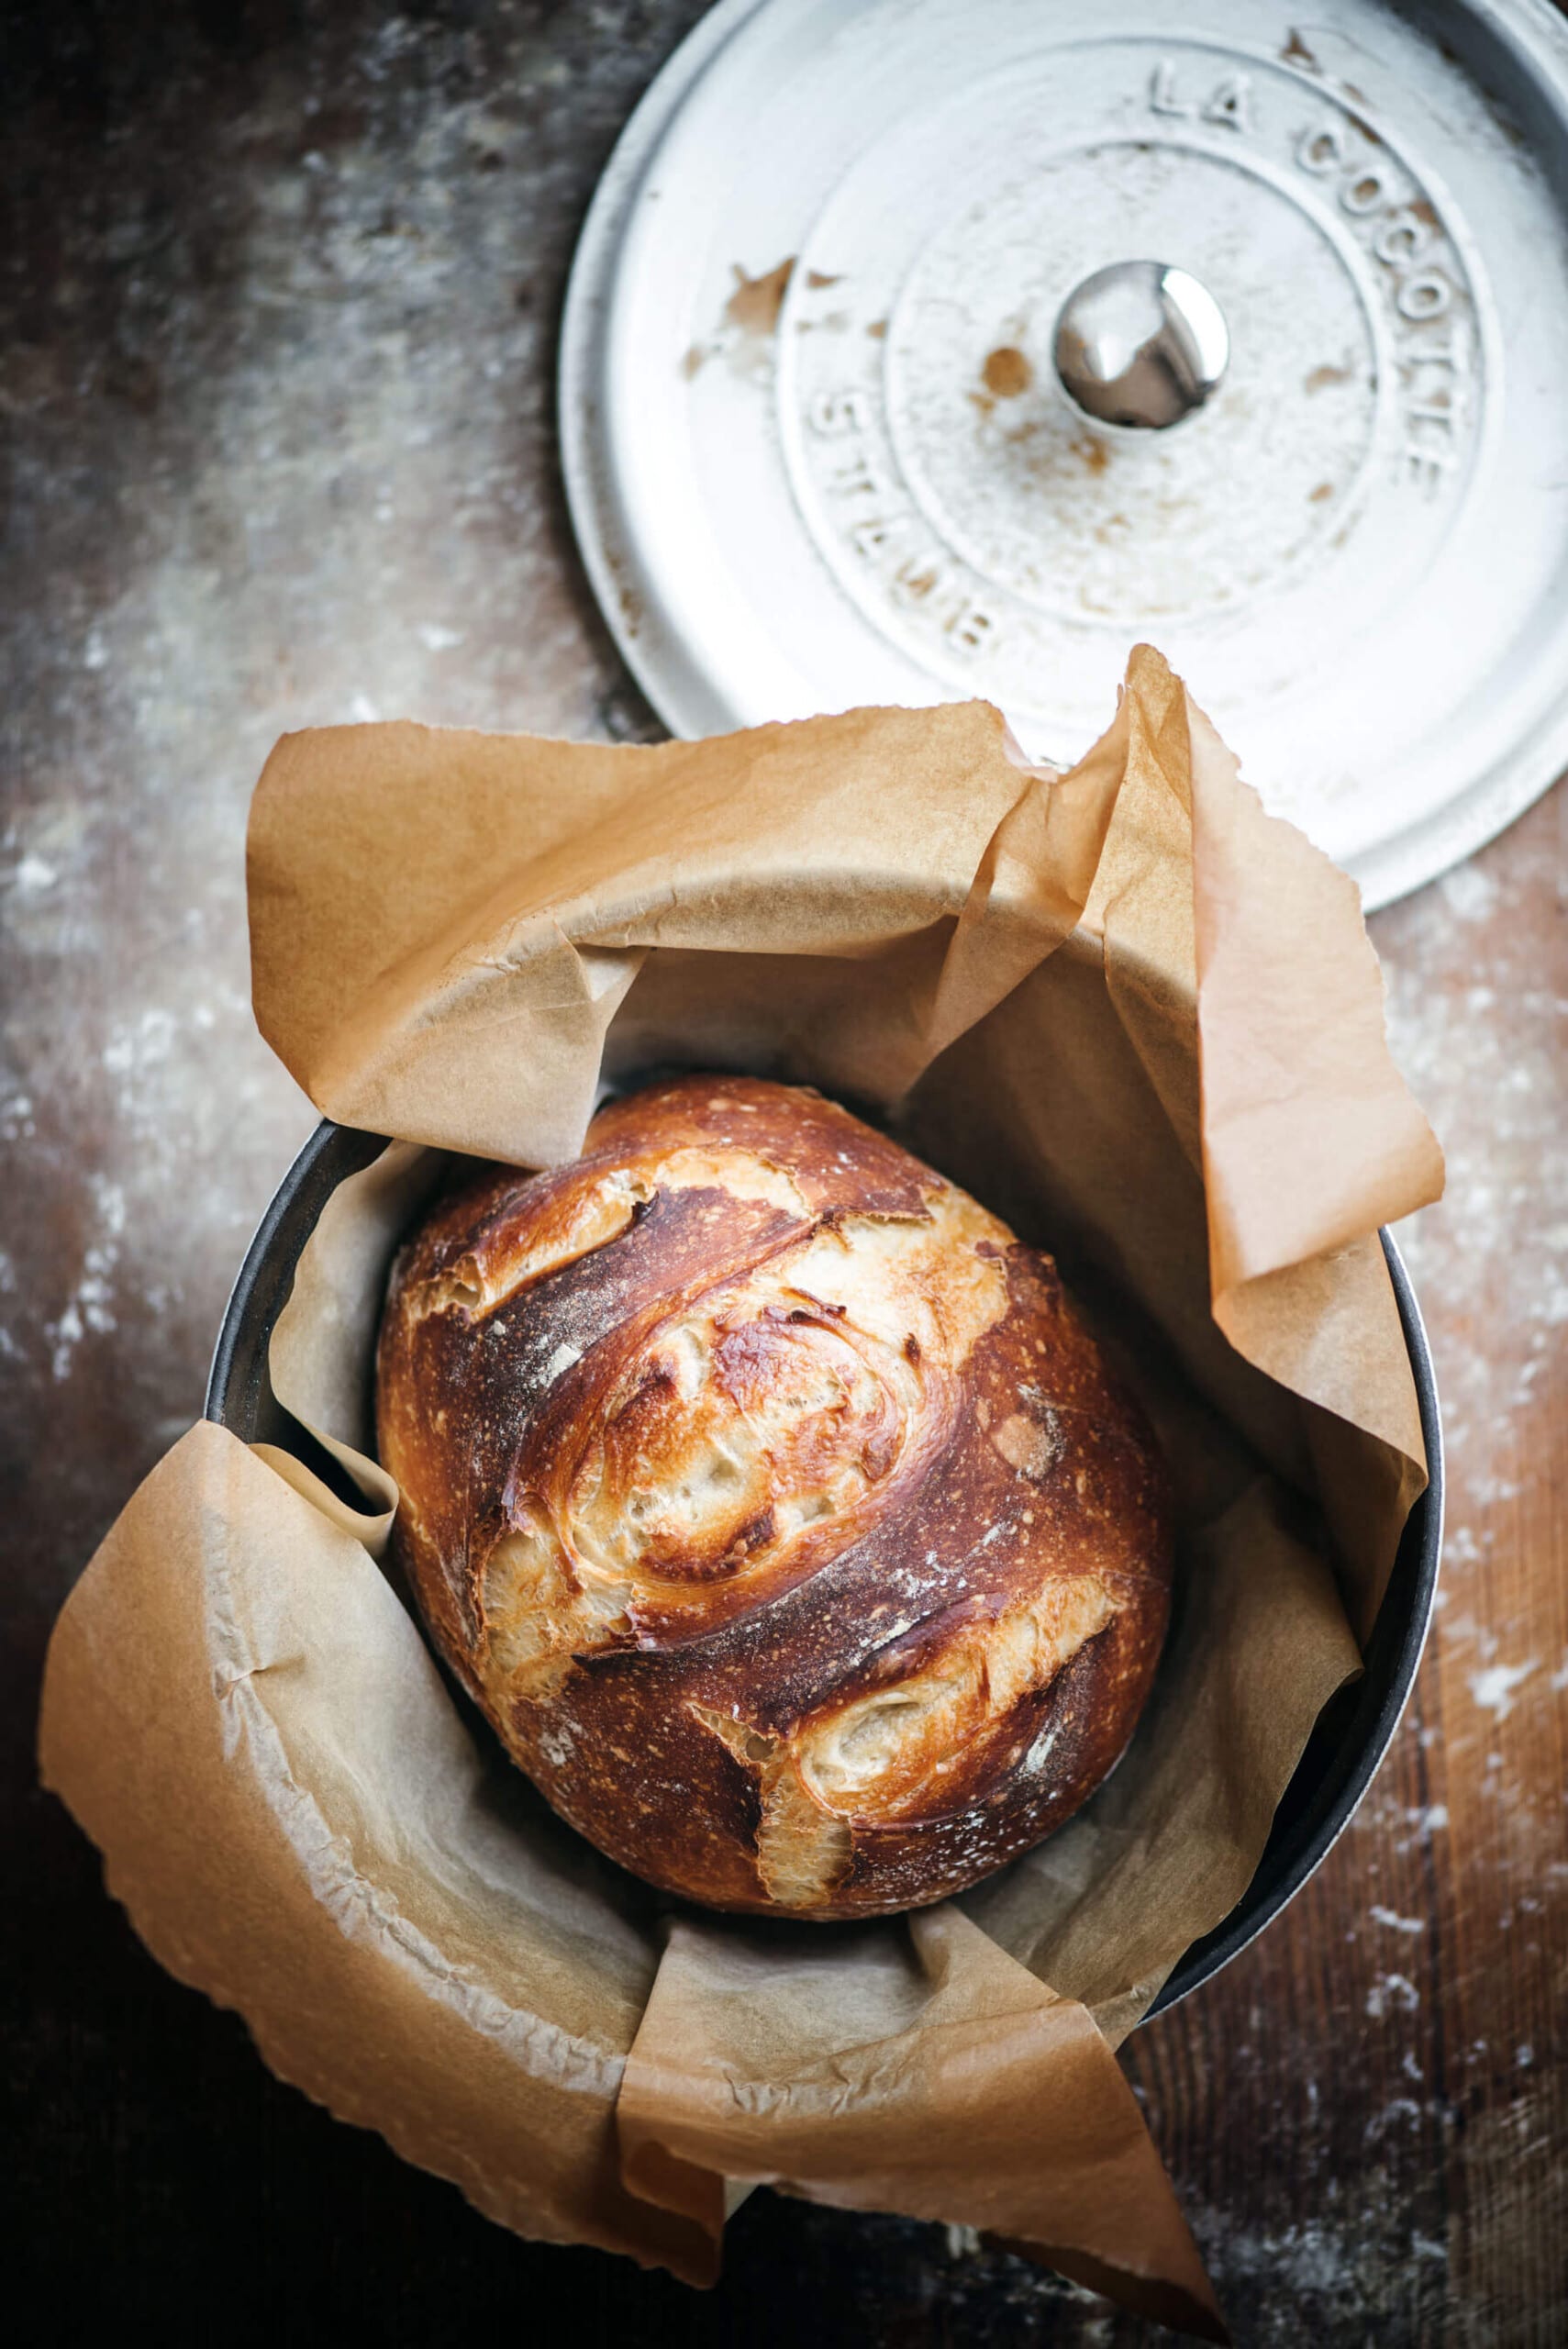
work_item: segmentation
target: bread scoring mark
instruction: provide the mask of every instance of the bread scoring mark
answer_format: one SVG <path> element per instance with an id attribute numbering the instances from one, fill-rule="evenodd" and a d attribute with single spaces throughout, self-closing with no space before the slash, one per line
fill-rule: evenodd
<path id="1" fill-rule="evenodd" d="M 432 1313 L 461 1312 L 472 1321 L 488 1318 L 522 1292 L 622 1237 L 658 1193 L 708 1189 L 770 1205 L 802 1219 L 810 1211 L 788 1172 L 761 1155 L 738 1149 L 715 1150 L 688 1146 L 653 1159 L 640 1167 L 620 1166 L 593 1173 L 585 1182 L 579 1168 L 554 1179 L 554 1197 L 528 1228 L 524 1245 L 488 1234 L 450 1266 L 410 1288 L 406 1312 L 416 1323 Z"/>
<path id="2" fill-rule="evenodd" d="M 573 1573 L 556 1533 L 542 1512 L 529 1508 L 495 1542 L 485 1559 L 480 1578 L 481 1670 L 487 1690 L 508 1704 L 525 1694 L 539 1699 L 558 1687 L 576 1652 L 599 1648 L 626 1634 L 627 1588 L 607 1578 Z"/>
<path id="3" fill-rule="evenodd" d="M 588 1438 L 548 1482 L 550 1511 L 572 1558 L 632 1580 L 631 1617 L 647 1645 L 673 1630 L 687 1639 L 700 1632 L 717 1586 L 766 1573 L 771 1586 L 820 1566 L 856 1538 L 873 1500 L 884 1508 L 906 1459 L 927 1458 L 951 1430 L 952 1368 L 1008 1310 L 1006 1259 L 973 1245 L 998 1228 L 972 1201 L 933 1179 L 919 1212 L 825 1215 L 775 1242 L 747 1273 L 683 1299 L 677 1312 L 646 1327 L 595 1395 L 574 1384 L 571 1412 Z M 685 1153 L 685 1170 L 706 1178 L 713 1171 L 702 1154 Z M 779 1203 L 766 1172 L 753 1197 Z"/>
<path id="4" fill-rule="evenodd" d="M 650 1177 L 655 1188 L 666 1190 L 716 1189 L 734 1197 L 763 1202 L 804 1219 L 811 1214 L 809 1204 L 787 1170 L 764 1155 L 740 1144 L 726 1143 L 718 1147 L 686 1146 L 651 1160 Z"/>
<path id="5" fill-rule="evenodd" d="M 1125 1542 L 1089 1529 L 1106 1488 L 1097 1452 L 1124 1443 L 1062 1370 L 1051 1392 L 1018 1375 L 1017 1312 L 1031 1312 L 1045 1273 L 1018 1256 L 981 1258 L 984 1280 L 1018 1284 L 1003 1320 L 988 1330 L 974 1419 L 1018 1419 L 1010 1449 L 1040 1471 L 1020 1511 L 1006 1449 L 963 1435 L 963 1388 L 922 1351 L 920 1363 L 858 1330 L 844 1301 L 810 1298 L 796 1286 L 802 1264 L 825 1240 L 818 1227 L 778 1240 L 751 1272 L 624 1323 L 600 1362 L 589 1352 L 551 1398 L 546 1419 L 525 1442 L 506 1505 L 539 1509 L 562 1545 L 570 1576 L 613 1592 L 613 1606 L 584 1612 L 576 1651 L 584 1656 L 629 1643 L 646 1653 L 700 1652 L 748 1711 L 765 1682 L 765 1726 L 780 1731 L 893 1677 L 906 1678 L 944 1648 L 962 1618 L 994 1620 L 1028 1563 L 1040 1581 L 1055 1581 L 1060 1559 L 1093 1541 L 1089 1560 L 1125 1598 Z M 890 1229 L 919 1240 L 923 1219 L 867 1219 L 882 1269 L 906 1260 L 885 1247 Z M 891 1332 L 907 1313 L 938 1328 L 933 1302 L 910 1289 L 884 1317 Z M 854 1251 L 857 1218 L 843 1218 L 828 1235 L 835 1263 Z M 825 1358 L 864 1373 L 862 1388 L 816 1379 Z M 1062 1438 L 1063 1457 L 1048 1469 L 1042 1428 Z M 794 1346 L 816 1357 L 781 1369 L 776 1353 Z M 963 1555 L 954 1554 L 952 1530 L 974 1528 Z M 656 1240 L 657 1207 L 639 1245 Z M 906 1549 L 935 1574 L 899 1563 Z"/>
<path id="6" fill-rule="evenodd" d="M 719 1740 L 755 1779 L 760 1812 L 754 1840 L 757 1869 L 768 1898 L 781 1907 L 805 1911 L 828 1902 L 848 1876 L 854 1857 L 851 1827 L 820 1802 L 802 1782 L 789 1748 L 778 1740 L 710 1707 L 693 1701 L 686 1707 L 693 1718 Z"/>
<path id="7" fill-rule="evenodd" d="M 839 1543 L 849 1538 L 856 1508 L 892 1476 L 921 1400 L 921 1384 L 904 1359 L 884 1360 L 876 1344 L 826 1310 L 793 1305 L 781 1290 L 784 1271 L 742 1280 L 653 1329 L 599 1400 L 587 1438 L 558 1489 L 557 1518 L 573 1554 L 626 1575 L 654 1607 L 697 1601 L 703 1587 L 785 1560 L 806 1533 L 819 1553 L 834 1520 Z"/>
<path id="8" fill-rule="evenodd" d="M 431 1314 L 457 1310 L 471 1316 L 485 1303 L 485 1285 L 472 1254 L 460 1259 L 452 1270 L 419 1284 L 410 1291 L 406 1310 L 410 1321 L 418 1322 Z"/>
<path id="9" fill-rule="evenodd" d="M 508 1246 L 491 1238 L 482 1239 L 450 1267 L 410 1288 L 406 1313 L 415 1324 L 435 1312 L 462 1311 L 471 1321 L 489 1317 L 521 1292 L 621 1237 L 653 1195 L 653 1187 L 641 1174 L 618 1167 L 584 1186 L 560 1186 L 542 1216 L 528 1228 L 524 1244 Z"/>
<path id="10" fill-rule="evenodd" d="M 981 1336 L 1003 1319 L 1009 1306 L 1005 1256 L 984 1251 L 1003 1227 L 951 1186 L 932 1184 L 926 1191 L 922 1214 L 843 1213 L 820 1219 L 790 1258 L 790 1285 L 808 1302 L 840 1312 L 866 1334 L 912 1363 L 933 1352 L 957 1372 Z"/>
<path id="11" fill-rule="evenodd" d="M 989 1731 L 1016 1712 L 1022 1700 L 1042 1692 L 1088 1642 L 1106 1628 L 1118 1611 L 1118 1602 L 1098 1576 L 1054 1577 L 1021 1604 L 956 1631 L 934 1665 L 803 1723 L 794 1741 L 804 1783 L 825 1805 L 847 1817 L 866 1822 L 938 1814 L 953 1807 L 943 1782 Z M 1022 1762 L 1025 1746 L 995 1756 L 1003 1773 Z"/>

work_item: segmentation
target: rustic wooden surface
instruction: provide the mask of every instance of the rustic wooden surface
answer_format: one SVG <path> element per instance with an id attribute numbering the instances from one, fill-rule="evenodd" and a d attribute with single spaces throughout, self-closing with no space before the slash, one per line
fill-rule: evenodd
<path id="1" fill-rule="evenodd" d="M 550 377 L 563 274 L 586 196 L 631 101 L 698 10 L 695 0 L 558 6 L 256 0 L 142 8 L 60 4 L 12 12 L 0 400 L 10 446 L 0 1130 L 5 1134 L 6 1798 L 15 1863 L 6 2041 L 27 2275 L 61 2343 L 142 2322 L 160 2339 L 454 2341 L 570 2292 L 582 2337 L 622 2343 L 1128 2344 L 1148 2331 L 1026 2266 L 895 2221 L 863 2221 L 757 2196 L 733 2224 L 726 2283 L 706 2298 L 595 2254 L 524 2247 L 266 2075 L 239 2026 L 161 1975 L 102 1892 L 95 1854 L 32 1776 L 39 1664 L 53 1611 L 130 1486 L 195 1413 L 227 1286 L 268 1193 L 312 1120 L 249 1021 L 240 844 L 250 784 L 284 727 L 374 713 L 618 737 L 656 731 L 592 612 L 555 483 Z M 1444 1385 L 1452 1496 L 1440 1614 L 1409 1717 L 1355 1824 L 1296 1905 L 1217 1982 L 1131 2043 L 1127 2062 L 1242 2343 L 1555 2344 L 1568 2337 L 1568 1838 L 1565 1829 L 1568 1192 L 1563 1055 L 1565 813 L 1560 791 L 1472 863 L 1375 921 L 1396 1048 L 1450 1149 L 1450 1197 L 1403 1234 Z"/>

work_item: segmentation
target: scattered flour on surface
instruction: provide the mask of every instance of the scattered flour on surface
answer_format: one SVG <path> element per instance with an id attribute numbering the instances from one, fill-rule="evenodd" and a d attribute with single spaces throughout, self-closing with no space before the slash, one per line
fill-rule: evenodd
<path id="1" fill-rule="evenodd" d="M 1424 1933 L 1427 1929 L 1425 1920 L 1418 1918 L 1406 1918 L 1379 1904 L 1373 1904 L 1369 1909 L 1368 1914 L 1374 1922 L 1388 1929 L 1407 1934 L 1418 1935 Z"/>
<path id="2" fill-rule="evenodd" d="M 91 1186 L 101 1235 L 84 1250 L 82 1273 L 58 1319 L 45 1325 L 45 1334 L 50 1344 L 50 1374 L 57 1384 L 70 1377 L 75 1348 L 87 1332 L 106 1333 L 115 1330 L 113 1276 L 119 1258 L 119 1243 L 126 1221 L 126 1203 L 122 1188 L 95 1174 Z"/>
<path id="3" fill-rule="evenodd" d="M 1365 2012 L 1373 2020 L 1382 2020 L 1392 2011 L 1413 2011 L 1420 2006 L 1420 1995 L 1415 1985 L 1407 1977 L 1397 1973 L 1390 1973 L 1382 1977 L 1366 1994 Z"/>
<path id="4" fill-rule="evenodd" d="M 1444 875 L 1439 885 L 1444 899 L 1454 915 L 1461 920 L 1468 923 L 1484 921 L 1495 911 L 1498 895 L 1498 885 L 1489 874 L 1473 863 L 1455 867 Z"/>
<path id="5" fill-rule="evenodd" d="M 1469 1685 L 1473 1700 L 1478 1708 L 1490 1711 L 1499 1720 L 1506 1719 L 1513 1709 L 1513 1690 L 1539 1667 L 1537 1659 L 1532 1658 L 1517 1666 L 1496 1664 L 1471 1676 Z"/>
<path id="6" fill-rule="evenodd" d="M 1400 2097 L 1393 2099 L 1368 2121 L 1363 2131 L 1363 2142 L 1369 2144 L 1376 2143 L 1392 2129 L 1399 2125 L 1419 2126 L 1422 2117 L 1422 2110 L 1419 2104 L 1408 2097 Z"/>

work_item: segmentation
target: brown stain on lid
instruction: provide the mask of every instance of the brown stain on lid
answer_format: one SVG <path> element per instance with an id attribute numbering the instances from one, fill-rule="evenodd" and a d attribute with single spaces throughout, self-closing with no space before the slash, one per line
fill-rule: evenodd
<path id="1" fill-rule="evenodd" d="M 724 321 L 749 334 L 764 337 L 773 334 L 795 265 L 795 256 L 790 256 L 764 273 L 752 278 L 738 264 L 732 265 L 737 285 L 725 306 Z"/>
<path id="2" fill-rule="evenodd" d="M 1030 387 L 1034 375 L 1032 364 L 1023 351 L 1011 345 L 1003 345 L 989 352 L 982 367 L 982 377 L 987 390 L 997 398 L 1009 399 L 1018 396 Z"/>

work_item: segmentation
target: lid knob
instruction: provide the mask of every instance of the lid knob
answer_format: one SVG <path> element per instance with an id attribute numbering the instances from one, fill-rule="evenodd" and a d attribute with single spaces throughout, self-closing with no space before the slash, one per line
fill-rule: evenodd
<path id="1" fill-rule="evenodd" d="M 1223 316 L 1210 293 L 1188 273 L 1156 262 L 1130 260 L 1097 271 L 1082 282 L 1063 304 L 1056 323 L 1052 352 L 1062 385 L 1075 404 L 1097 422 L 1140 429 L 1166 429 L 1203 406 L 1224 376 L 1229 355 L 1229 339 Z"/>

